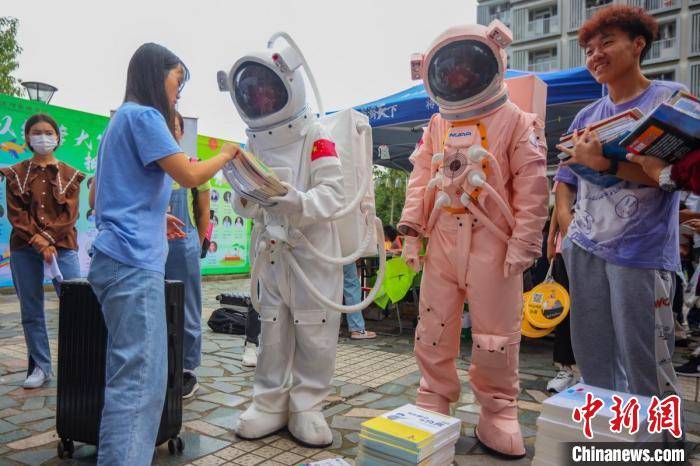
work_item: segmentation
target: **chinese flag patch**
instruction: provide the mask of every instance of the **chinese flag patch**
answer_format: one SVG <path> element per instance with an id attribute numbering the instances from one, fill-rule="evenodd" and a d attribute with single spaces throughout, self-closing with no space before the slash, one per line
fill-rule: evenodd
<path id="1" fill-rule="evenodd" d="M 317 139 L 313 144 L 311 155 L 311 160 L 314 161 L 322 157 L 336 157 L 338 156 L 336 152 L 335 145 L 333 142 L 327 139 Z"/>

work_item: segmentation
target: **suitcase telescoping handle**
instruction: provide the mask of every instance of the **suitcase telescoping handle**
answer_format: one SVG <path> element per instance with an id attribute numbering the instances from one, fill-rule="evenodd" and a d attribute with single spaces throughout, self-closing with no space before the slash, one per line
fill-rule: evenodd
<path id="1" fill-rule="evenodd" d="M 177 307 L 175 303 L 170 303 L 168 314 L 175 318 L 167 319 L 167 332 L 168 344 L 167 348 L 175 348 L 177 333 L 176 328 L 178 316 L 177 311 Z M 175 377 L 177 376 L 175 372 L 175 351 L 167 351 L 168 357 L 168 386 L 171 390 L 175 385 Z"/>

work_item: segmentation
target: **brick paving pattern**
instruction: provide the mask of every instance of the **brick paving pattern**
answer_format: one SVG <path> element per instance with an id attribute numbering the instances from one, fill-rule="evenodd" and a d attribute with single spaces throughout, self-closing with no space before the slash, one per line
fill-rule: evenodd
<path id="1" fill-rule="evenodd" d="M 233 431 L 237 417 L 249 404 L 252 393 L 253 371 L 242 367 L 243 337 L 211 333 L 205 322 L 217 305 L 215 297 L 219 292 L 246 291 L 249 284 L 245 279 L 204 282 L 203 350 L 202 365 L 197 371 L 200 389 L 196 396 L 184 402 L 182 438 L 185 444 L 184 453 L 170 456 L 165 445 L 157 448 L 154 464 L 171 465 L 292 465 L 327 458 L 343 457 L 351 463 L 356 454 L 361 423 L 388 410 L 413 401 L 420 376 L 412 355 L 412 330 L 399 337 L 380 337 L 376 340 L 350 341 L 345 328 L 341 329 L 336 371 L 332 390 L 323 411 L 333 431 L 334 441 L 328 449 L 311 449 L 298 446 L 284 433 L 254 442 L 238 440 Z M 14 295 L 0 295 L 0 465 L 33 464 L 95 464 L 96 456 L 94 446 L 76 444 L 75 458 L 61 460 L 57 458 L 55 425 L 56 379 L 40 390 L 24 390 L 21 386 L 26 372 L 26 351 L 20 321 L 18 301 Z M 546 383 L 556 373 L 551 361 L 551 340 L 524 340 L 521 352 L 521 386 L 519 414 L 528 457 L 508 464 L 528 465 L 534 453 L 537 419 L 542 401 L 549 396 L 545 391 Z M 504 463 L 487 455 L 477 444 L 473 433 L 479 410 L 469 386 L 468 372 L 470 343 L 465 342 L 458 364 L 463 396 L 455 408 L 455 415 L 463 421 L 461 437 L 457 445 L 456 465 L 496 465 Z M 682 383 L 686 398 L 685 411 L 688 446 L 692 464 L 700 464 L 700 404 L 698 400 L 698 379 L 685 378 Z M 54 294 L 47 293 L 47 323 L 55 366 L 58 319 L 58 302 Z M 396 321 L 394 317 L 381 321 L 367 320 L 369 330 L 395 331 Z M 679 363 L 688 352 L 681 348 L 674 357 Z M 404 325 L 410 327 L 410 317 Z"/>

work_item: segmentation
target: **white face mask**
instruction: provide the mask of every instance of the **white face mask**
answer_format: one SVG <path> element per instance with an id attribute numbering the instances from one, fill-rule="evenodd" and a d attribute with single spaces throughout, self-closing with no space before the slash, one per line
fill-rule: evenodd
<path id="1" fill-rule="evenodd" d="M 30 144 L 34 152 L 40 155 L 46 155 L 52 152 L 56 148 L 57 144 L 57 139 L 55 136 L 47 135 L 31 135 L 29 139 Z"/>

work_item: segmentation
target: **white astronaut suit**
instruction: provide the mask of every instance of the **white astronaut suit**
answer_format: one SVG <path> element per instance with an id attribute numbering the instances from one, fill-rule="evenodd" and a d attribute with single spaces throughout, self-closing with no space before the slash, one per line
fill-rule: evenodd
<path id="1" fill-rule="evenodd" d="M 239 438 L 257 439 L 271 434 L 287 426 L 293 437 L 302 445 L 314 447 L 329 446 L 332 442 L 332 434 L 321 412 L 322 403 L 329 393 L 335 365 L 336 349 L 341 314 L 325 308 L 312 297 L 291 269 L 286 255 L 290 252 L 313 284 L 335 303 L 342 303 L 343 277 L 341 265 L 324 262 L 311 255 L 306 246 L 295 241 L 302 233 L 317 250 L 335 258 L 341 255 L 339 237 L 331 217 L 343 207 L 344 192 L 340 162 L 328 133 L 319 123 L 306 102 L 303 76 L 294 51 L 288 48 L 280 53 L 272 50 L 243 57 L 235 63 L 228 74 L 219 75 L 220 87 L 223 78 L 240 115 L 247 125 L 248 149 L 288 182 L 288 194 L 274 199 L 275 205 L 267 208 L 234 195 L 232 203 L 237 214 L 256 220 L 252 240 L 259 283 L 259 310 L 261 322 L 260 352 L 255 375 L 252 404 L 240 417 L 236 430 Z M 291 62 L 297 63 L 296 69 L 287 65 Z"/>

